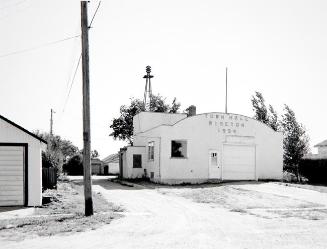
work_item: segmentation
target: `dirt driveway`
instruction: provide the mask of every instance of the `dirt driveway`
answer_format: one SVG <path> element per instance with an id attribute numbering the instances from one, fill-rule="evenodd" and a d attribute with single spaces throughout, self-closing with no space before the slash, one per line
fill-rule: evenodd
<path id="1" fill-rule="evenodd" d="M 327 242 L 327 194 L 316 191 L 282 185 L 275 183 L 238 183 L 219 185 L 208 185 L 188 187 L 159 187 L 155 188 L 145 187 L 125 187 L 102 179 L 94 181 L 94 191 L 102 193 L 104 197 L 110 201 L 121 205 L 125 210 L 125 217 L 115 220 L 111 224 L 96 230 L 83 233 L 77 233 L 66 236 L 56 236 L 26 240 L 19 242 L 1 242 L 0 248 L 80 248 L 140 248 L 144 249 L 151 248 L 249 248 L 326 248 Z"/>

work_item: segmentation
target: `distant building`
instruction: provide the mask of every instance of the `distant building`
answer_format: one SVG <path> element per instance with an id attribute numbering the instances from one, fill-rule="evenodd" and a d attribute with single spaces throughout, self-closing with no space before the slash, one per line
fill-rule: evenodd
<path id="1" fill-rule="evenodd" d="M 318 153 L 316 154 L 310 153 L 304 156 L 305 159 L 327 159 L 327 140 L 325 140 L 313 146 L 318 149 L 317 150 Z"/>
<path id="2" fill-rule="evenodd" d="M 116 154 L 112 154 L 108 156 L 101 161 L 103 161 L 104 169 L 107 173 L 108 174 L 119 174 L 119 155 L 117 152 Z"/>
<path id="3" fill-rule="evenodd" d="M 92 174 L 95 175 L 103 175 L 104 173 L 104 168 L 103 163 L 100 159 L 96 158 L 95 158 L 91 159 Z"/>
<path id="4" fill-rule="evenodd" d="M 318 151 L 318 155 L 321 155 L 323 157 L 327 157 L 327 140 L 325 140 L 315 145 L 314 147 L 317 147 Z"/>
<path id="5" fill-rule="evenodd" d="M 281 132 L 276 132 L 265 124 L 249 117 L 237 114 L 215 112 L 196 115 L 196 109 L 193 105 L 188 114 L 182 114 L 147 112 L 142 112 L 134 116 L 133 121 L 133 146 L 124 147 L 120 151 L 120 173 L 123 178 L 134 178 L 149 177 L 151 181 L 170 184 L 189 183 L 198 183 L 210 181 L 239 180 L 282 179 L 283 171 L 283 136 Z"/>

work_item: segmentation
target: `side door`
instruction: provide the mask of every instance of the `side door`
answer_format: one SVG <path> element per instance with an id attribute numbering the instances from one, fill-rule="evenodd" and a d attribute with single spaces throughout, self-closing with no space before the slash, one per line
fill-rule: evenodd
<path id="1" fill-rule="evenodd" d="M 221 174 L 220 155 L 218 151 L 219 150 L 209 150 L 208 158 L 209 160 L 209 179 L 221 179 Z"/>

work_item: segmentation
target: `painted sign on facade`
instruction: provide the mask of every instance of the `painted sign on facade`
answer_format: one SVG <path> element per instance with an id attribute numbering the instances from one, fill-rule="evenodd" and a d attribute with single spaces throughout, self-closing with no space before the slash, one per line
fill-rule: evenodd
<path id="1" fill-rule="evenodd" d="M 237 134 L 239 130 L 245 128 L 248 121 L 248 118 L 241 115 L 231 114 L 212 113 L 210 114 L 205 114 L 209 126 L 217 127 L 218 129 L 217 128 L 218 133 Z"/>

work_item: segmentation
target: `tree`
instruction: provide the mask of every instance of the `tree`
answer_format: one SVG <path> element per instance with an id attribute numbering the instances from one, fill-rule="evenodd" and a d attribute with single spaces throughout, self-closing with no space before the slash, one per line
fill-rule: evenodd
<path id="1" fill-rule="evenodd" d="M 253 95 L 251 101 L 252 102 L 253 110 L 255 113 L 254 117 L 255 119 L 264 123 L 272 128 L 273 130 L 278 131 L 279 129 L 279 124 L 278 117 L 277 113 L 271 105 L 270 104 L 268 110 L 265 103 L 265 100 L 260 92 L 255 92 L 255 93 L 254 97 Z"/>
<path id="2" fill-rule="evenodd" d="M 100 156 L 97 150 L 93 150 L 92 152 L 91 150 L 91 159 L 94 159 L 99 157 Z"/>
<path id="3" fill-rule="evenodd" d="M 268 125 L 275 131 L 279 131 L 280 127 L 279 126 L 278 114 L 277 113 L 271 105 L 269 105 L 268 121 Z"/>
<path id="4" fill-rule="evenodd" d="M 100 155 L 99 154 L 97 150 L 91 150 L 91 159 L 99 158 Z M 83 149 L 81 149 L 78 153 L 78 154 L 83 155 Z"/>
<path id="5" fill-rule="evenodd" d="M 255 96 L 252 96 L 251 103 L 252 101 L 253 110 L 255 113 L 254 117 L 255 119 L 264 123 L 268 125 L 269 124 L 268 111 L 265 104 L 265 101 L 261 93 L 259 92 L 255 92 Z"/>
<path id="6" fill-rule="evenodd" d="M 283 143 L 284 153 L 283 157 L 284 163 L 284 169 L 292 172 L 296 174 L 298 181 L 300 181 L 299 170 L 299 165 L 300 161 L 303 157 L 308 151 L 309 147 L 309 139 L 306 133 L 304 126 L 296 120 L 295 113 L 288 105 L 284 105 L 284 114 L 282 115 L 281 126 L 283 131 L 284 137 Z"/>
<path id="7" fill-rule="evenodd" d="M 50 136 L 50 134 L 46 132 L 41 132 L 37 130 L 34 133 L 46 141 L 48 141 L 48 145 L 47 149 L 42 155 L 42 166 L 45 167 L 54 167 L 58 169 L 58 173 L 60 173 L 61 172 L 63 163 L 67 161 L 70 157 L 74 156 L 79 151 L 77 146 L 73 145 L 71 141 L 63 139 L 59 136 L 58 135 L 54 135 Z"/>
<path id="8" fill-rule="evenodd" d="M 63 166 L 63 171 L 67 173 L 69 175 L 83 175 L 83 158 L 81 154 L 77 154 L 72 157 L 68 159 L 67 164 L 66 162 Z"/>
<path id="9" fill-rule="evenodd" d="M 133 117 L 140 112 L 145 111 L 145 107 L 143 101 L 137 99 L 131 98 L 131 102 L 129 106 L 122 105 L 120 108 L 120 117 L 114 118 L 110 127 L 114 131 L 110 135 L 115 139 L 124 140 L 128 140 L 129 144 L 133 144 Z M 152 95 L 150 103 L 150 111 L 155 112 L 177 113 L 179 110 L 181 105 L 175 97 L 171 105 L 166 103 L 166 98 L 164 98 L 159 94 L 157 95 Z"/>

